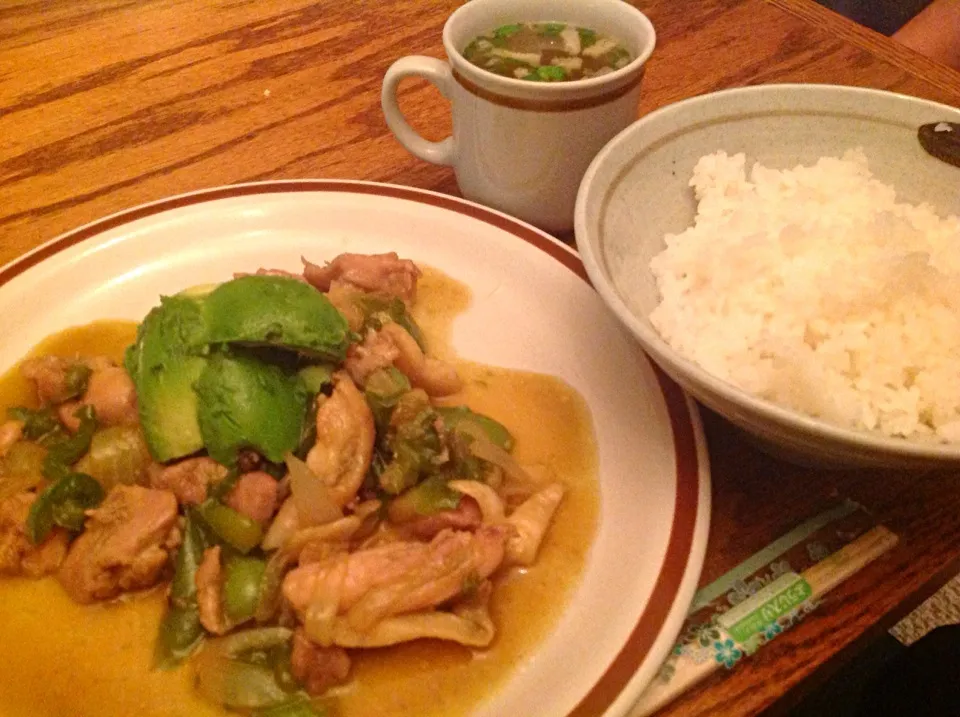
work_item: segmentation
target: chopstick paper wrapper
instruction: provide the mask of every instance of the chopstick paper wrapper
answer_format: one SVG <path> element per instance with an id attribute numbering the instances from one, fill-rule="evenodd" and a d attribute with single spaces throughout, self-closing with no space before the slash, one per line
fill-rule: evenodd
<path id="1" fill-rule="evenodd" d="M 630 717 L 644 717 L 652 714 L 721 668 L 732 669 L 743 657 L 752 653 L 797 622 L 816 607 L 821 597 L 897 544 L 897 536 L 883 526 L 875 526 L 801 572 L 777 570 L 777 562 L 765 584 L 733 607 L 712 617 L 709 622 L 692 625 L 693 638 L 679 644 L 662 667 L 658 676 L 645 691 L 630 713 Z M 821 530 L 828 511 L 783 537 L 778 543 L 793 539 L 795 545 L 802 542 L 795 537 L 806 527 L 811 534 Z M 856 504 L 847 501 L 833 511 L 833 516 L 846 519 L 862 517 L 866 514 Z M 702 600 L 695 600 L 691 615 L 712 607 Z M 775 548 L 776 544 L 750 559 L 756 561 Z M 806 547 L 811 554 L 810 546 L 821 546 L 821 542 L 807 542 Z M 733 585 L 745 586 L 744 580 L 736 580 Z M 829 532 L 843 536 L 843 529 Z M 688 620 L 688 635 L 692 623 Z"/>

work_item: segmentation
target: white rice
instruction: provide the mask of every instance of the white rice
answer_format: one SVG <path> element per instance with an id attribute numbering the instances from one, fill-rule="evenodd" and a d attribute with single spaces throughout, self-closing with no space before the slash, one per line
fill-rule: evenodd
<path id="1" fill-rule="evenodd" d="M 650 262 L 662 299 L 649 319 L 669 345 L 711 373 L 755 395 L 842 426 L 929 441 L 960 441 L 960 221 L 955 215 L 942 219 L 928 206 L 897 203 L 894 189 L 873 178 L 864 155 L 857 149 L 839 158 L 822 158 L 814 165 L 781 171 L 754 165 L 747 179 L 744 155 L 714 154 L 700 158 L 691 181 L 699 203 L 694 227 L 666 238 L 667 248 Z"/>

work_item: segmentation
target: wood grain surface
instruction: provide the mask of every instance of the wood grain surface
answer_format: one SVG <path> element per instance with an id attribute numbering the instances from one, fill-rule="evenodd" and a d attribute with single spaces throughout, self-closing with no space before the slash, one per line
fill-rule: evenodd
<path id="1" fill-rule="evenodd" d="M 247 181 L 317 177 L 377 180 L 457 194 L 452 170 L 418 161 L 403 150 L 386 129 L 379 103 L 381 78 L 392 61 L 410 53 L 444 57 L 439 35 L 446 17 L 461 3 L 453 0 L 88 0 L 83 2 L 7 0 L 0 7 L 0 265 L 63 232 L 122 209 L 191 190 Z M 839 496 L 858 500 L 901 537 L 899 547 L 830 594 L 815 615 L 728 674 L 724 672 L 664 712 L 671 715 L 754 715 L 766 710 L 781 712 L 877 631 L 890 624 L 960 568 L 960 474 L 828 473 L 791 466 L 760 454 L 726 422 L 706 416 L 714 477 L 714 515 L 703 582 L 712 580 Z M 645 74 L 641 114 L 679 99 L 723 88 L 775 82 L 833 83 L 883 88 L 960 106 L 960 75 L 805 0 L 637 0 L 657 28 L 658 45 Z M 436 91 L 424 83 L 405 83 L 400 101 L 414 125 L 433 140 L 450 132 L 449 109 Z"/>

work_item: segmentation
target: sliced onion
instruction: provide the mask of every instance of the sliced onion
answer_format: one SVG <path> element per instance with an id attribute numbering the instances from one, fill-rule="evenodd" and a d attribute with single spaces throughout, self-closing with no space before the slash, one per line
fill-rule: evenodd
<path id="1" fill-rule="evenodd" d="M 510 453 L 493 443 L 480 428 L 471 425 L 467 422 L 457 426 L 457 431 L 468 434 L 473 440 L 469 444 L 468 449 L 471 454 L 501 468 L 508 477 L 532 486 L 537 484 L 536 480 L 516 461 Z"/>
<path id="2" fill-rule="evenodd" d="M 293 634 L 289 628 L 276 626 L 243 630 L 224 637 L 208 641 L 204 649 L 218 652 L 225 657 L 234 658 L 246 652 L 253 650 L 266 650 L 284 644 L 292 638 Z"/>
<path id="3" fill-rule="evenodd" d="M 472 498 L 478 503 L 481 513 L 483 523 L 493 525 L 503 523 L 505 519 L 505 512 L 503 502 L 495 490 L 487 484 L 474 480 L 453 480 L 448 483 L 449 487 Z"/>
<path id="4" fill-rule="evenodd" d="M 290 497 L 284 501 L 269 527 L 261 543 L 261 547 L 267 551 L 282 547 L 300 527 L 299 515 L 294 498 Z"/>
<path id="5" fill-rule="evenodd" d="M 288 453 L 284 458 L 289 472 L 292 497 L 296 504 L 301 528 L 328 523 L 343 517 L 343 513 L 341 509 L 333 500 L 327 487 L 322 481 L 303 461 Z"/>
<path id="6" fill-rule="evenodd" d="M 552 521 L 554 515 L 566 491 L 565 487 L 559 483 L 552 483 L 530 497 L 512 513 L 506 521 L 516 529 L 515 534 L 508 539 L 506 549 L 506 559 L 507 563 L 528 566 L 535 561 L 541 543 Z"/>
<path id="7" fill-rule="evenodd" d="M 352 628 L 362 633 L 367 632 L 383 619 L 399 612 L 395 606 L 409 593 L 419 585 L 414 579 L 410 579 L 387 586 L 379 590 L 374 590 L 366 594 L 345 613 L 345 622 Z"/>
<path id="8" fill-rule="evenodd" d="M 374 648 L 427 638 L 449 641 L 472 647 L 487 647 L 492 642 L 496 632 L 492 619 L 485 606 L 471 611 L 456 609 L 452 612 L 432 610 L 411 613 L 387 617 L 366 631 L 357 630 L 345 619 L 336 620 L 335 643 L 346 648 Z"/>

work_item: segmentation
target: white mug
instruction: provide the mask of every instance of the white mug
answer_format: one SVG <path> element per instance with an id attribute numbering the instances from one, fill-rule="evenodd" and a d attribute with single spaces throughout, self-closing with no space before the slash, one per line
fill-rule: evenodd
<path id="1" fill-rule="evenodd" d="M 593 157 L 610 139 L 636 119 L 644 64 L 655 47 L 655 30 L 645 15 L 622 0 L 471 0 L 450 15 L 443 29 L 443 42 L 450 63 L 426 56 L 408 56 L 394 62 L 384 77 L 381 100 L 386 122 L 401 144 L 414 155 L 431 163 L 453 166 L 463 196 L 529 222 L 550 232 L 566 232 L 572 228 L 574 205 L 579 183 Z M 546 83 L 500 76 L 469 63 L 461 53 L 472 39 L 505 24 L 551 21 L 588 28 L 617 40 L 631 53 L 632 61 L 612 73 L 580 80 Z M 398 82 L 412 76 L 423 78 L 434 84 L 452 105 L 453 135 L 437 143 L 426 140 L 408 125 L 397 103 Z"/>

